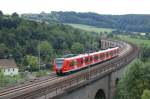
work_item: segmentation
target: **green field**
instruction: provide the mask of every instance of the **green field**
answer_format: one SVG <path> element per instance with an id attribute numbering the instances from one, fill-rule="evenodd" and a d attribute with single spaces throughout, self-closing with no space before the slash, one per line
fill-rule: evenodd
<path id="1" fill-rule="evenodd" d="M 130 42 L 139 46 L 139 47 L 145 45 L 150 48 L 150 40 L 143 39 L 137 38 L 133 38 L 129 36 L 125 36 L 119 35 L 121 36 L 117 36 L 122 40 L 124 40 Z"/>
<path id="2" fill-rule="evenodd" d="M 92 32 L 103 33 L 108 32 L 109 33 L 113 31 L 113 29 L 107 28 L 98 28 L 94 26 L 91 26 L 79 24 L 74 24 L 66 23 L 64 24 L 69 25 L 75 28 L 76 28 L 88 31 Z"/>

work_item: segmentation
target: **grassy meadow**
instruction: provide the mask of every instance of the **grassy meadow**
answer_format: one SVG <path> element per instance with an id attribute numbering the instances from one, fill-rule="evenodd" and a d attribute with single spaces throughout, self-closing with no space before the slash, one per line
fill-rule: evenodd
<path id="1" fill-rule="evenodd" d="M 113 31 L 113 29 L 107 28 L 100 28 L 93 26 L 86 25 L 78 24 L 74 24 L 66 23 L 64 24 L 69 25 L 75 28 L 81 29 L 84 30 L 91 32 L 104 33 L 106 32 L 109 33 Z"/>
<path id="2" fill-rule="evenodd" d="M 138 38 L 134 38 L 129 36 L 125 36 L 119 35 L 121 36 L 117 36 L 122 40 L 124 40 L 132 43 L 135 44 L 140 47 L 144 45 L 145 45 L 150 48 L 150 40 Z"/>

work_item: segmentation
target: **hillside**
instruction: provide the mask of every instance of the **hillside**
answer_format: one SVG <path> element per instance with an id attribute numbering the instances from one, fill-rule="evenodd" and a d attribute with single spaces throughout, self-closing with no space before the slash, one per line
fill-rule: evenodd
<path id="1" fill-rule="evenodd" d="M 25 18 L 29 19 L 40 20 L 38 19 L 44 20 L 43 17 L 49 19 L 54 20 L 58 22 L 67 23 L 81 24 L 94 26 L 102 28 L 110 28 L 115 29 L 128 31 L 145 32 L 150 32 L 150 15 L 135 14 L 121 15 L 102 15 L 95 13 L 90 12 L 86 13 L 68 12 L 50 12 L 52 13 L 38 14 L 37 15 L 31 14 L 24 14 L 23 18 L 25 16 L 26 16 Z M 38 17 L 41 16 L 42 18 Z M 32 19 L 31 17 L 32 15 Z M 47 22 L 49 22 L 48 20 Z M 52 17 L 49 17 L 50 16 Z"/>
<path id="2" fill-rule="evenodd" d="M 0 58 L 14 58 L 17 62 L 18 64 L 22 64 L 26 65 L 26 58 L 28 55 L 31 56 L 38 57 L 39 53 L 39 46 L 41 52 L 40 54 L 42 63 L 43 62 L 50 63 L 50 59 L 59 55 L 64 54 L 62 53 L 66 50 L 71 50 L 71 46 L 76 42 L 80 43 L 81 44 L 86 48 L 90 45 L 88 45 L 88 41 L 93 40 L 94 36 L 91 33 L 77 29 L 73 28 L 70 26 L 66 26 L 62 24 L 58 23 L 53 24 L 52 22 L 51 25 L 47 25 L 46 23 L 42 22 L 37 22 L 33 21 L 25 20 L 21 18 L 15 13 L 12 15 L 0 15 Z"/>

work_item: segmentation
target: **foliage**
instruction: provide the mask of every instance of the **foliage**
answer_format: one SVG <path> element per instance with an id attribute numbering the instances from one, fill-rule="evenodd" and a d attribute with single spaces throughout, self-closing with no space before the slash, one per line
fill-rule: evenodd
<path id="1" fill-rule="evenodd" d="M 3 43 L 1 43 L 0 46 L 0 58 L 8 58 L 9 56 L 9 52 L 10 54 L 8 47 Z"/>
<path id="2" fill-rule="evenodd" d="M 21 82 L 25 81 L 26 79 L 26 77 L 20 74 L 12 76 L 4 76 L 3 73 L 0 73 L 0 87 L 3 87 L 15 84 Z"/>
<path id="3" fill-rule="evenodd" d="M 145 97 L 145 94 L 144 96 L 141 94 L 144 94 L 144 90 L 146 89 L 150 89 L 150 84 L 149 86 L 150 80 L 150 73 L 149 75 L 150 69 L 150 52 L 149 54 L 150 47 L 150 43 L 149 45 L 150 40 L 142 39 L 139 35 L 138 38 L 135 36 L 124 36 L 120 35 L 122 36 L 117 36 L 121 39 L 126 41 L 131 42 L 135 44 L 139 47 L 141 48 L 141 54 L 139 58 L 139 60 L 138 60 L 134 63 L 127 67 L 127 70 L 126 70 L 124 75 L 122 79 L 119 81 L 117 93 L 117 99 L 141 99 L 141 95 L 143 97 Z"/>
<path id="4" fill-rule="evenodd" d="M 48 75 L 47 74 L 47 72 L 42 70 L 38 71 L 40 72 L 36 72 L 35 76 L 36 74 L 36 77 L 40 77 Z"/>
<path id="5" fill-rule="evenodd" d="M 142 97 L 141 99 L 150 99 L 150 90 L 145 89 L 143 92 Z"/>
<path id="6" fill-rule="evenodd" d="M 0 16 L 3 16 L 3 13 L 0 9 Z"/>
<path id="7" fill-rule="evenodd" d="M 149 76 L 150 68 L 150 62 L 144 63 L 142 61 L 138 60 L 136 62 L 129 66 L 125 72 L 125 74 L 119 83 L 118 88 L 118 92 L 117 90 L 118 94 L 117 92 L 118 96 L 117 99 L 141 99 L 141 96 L 144 90 L 144 89 L 148 88 L 149 90 L 150 86 L 149 87 L 150 79 L 150 74 Z"/>
<path id="8" fill-rule="evenodd" d="M 13 14 L 12 12 L 12 17 L 18 17 L 19 16 L 15 11 Z"/>
<path id="9" fill-rule="evenodd" d="M 29 55 L 27 55 L 26 58 L 27 63 L 32 71 L 34 70 L 38 70 L 39 68 L 38 61 L 38 57 L 33 56 Z"/>
<path id="10" fill-rule="evenodd" d="M 148 46 L 143 44 L 143 46 L 141 48 L 141 60 L 143 61 L 147 61 L 150 57 L 150 47 L 148 47 Z"/>
<path id="11" fill-rule="evenodd" d="M 48 24 L 44 21 L 40 21 L 36 22 L 35 21 L 27 20 L 20 18 L 17 13 L 13 13 L 12 15 L 3 15 L 3 13 L 1 13 L 0 20 L 0 58 L 14 58 L 19 66 L 23 66 L 23 67 L 28 65 L 26 61 L 26 56 L 28 55 L 36 57 L 38 57 L 39 51 L 39 47 L 40 45 L 41 55 L 41 62 L 47 64 L 49 63 L 52 57 L 56 57 L 62 55 L 65 49 L 66 50 L 71 50 L 71 47 L 75 41 L 80 43 L 86 47 L 86 40 L 92 40 L 94 39 L 96 43 L 96 38 L 95 40 L 96 35 L 94 35 L 89 32 L 73 28 L 74 27 L 64 25 L 60 23 L 55 22 L 55 23 Z M 44 16 L 46 14 L 44 13 L 40 13 Z M 41 17 L 39 14 L 39 18 Z M 40 44 L 38 43 L 41 42 Z"/>
<path id="12" fill-rule="evenodd" d="M 45 22 L 49 24 L 55 24 L 59 22 L 56 18 L 56 17 L 48 13 L 43 12 L 39 14 L 22 14 L 21 17 L 24 17 L 22 18 L 27 19 L 39 22 Z"/>
<path id="13" fill-rule="evenodd" d="M 1 86 L 3 82 L 4 76 L 2 69 L 0 69 L 0 86 Z"/>
<path id="14" fill-rule="evenodd" d="M 97 42 L 93 42 L 92 45 L 92 49 L 95 50 L 99 50 L 99 43 Z"/>
<path id="15" fill-rule="evenodd" d="M 40 50 L 40 55 L 44 61 L 48 62 L 49 60 L 50 62 L 50 57 L 51 57 L 53 52 L 53 48 L 51 44 L 50 43 L 46 41 L 42 41 L 38 46 L 38 48 L 36 49 Z"/>
<path id="16" fill-rule="evenodd" d="M 71 50 L 75 53 L 79 53 L 83 52 L 84 46 L 85 45 L 78 43 L 80 42 L 77 42 L 73 43 L 73 44 L 71 48 Z"/>

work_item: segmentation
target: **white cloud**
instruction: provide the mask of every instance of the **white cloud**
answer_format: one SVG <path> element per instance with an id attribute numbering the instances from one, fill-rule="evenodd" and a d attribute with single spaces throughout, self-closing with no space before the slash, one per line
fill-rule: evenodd
<path id="1" fill-rule="evenodd" d="M 53 11 L 69 11 L 86 12 L 96 12 L 102 14 L 126 14 L 131 13 L 136 14 L 134 13 L 141 14 L 150 14 L 150 6 L 149 8 L 150 1 L 148 0 L 0 0 L 0 10 L 1 10 L 5 13 L 11 13 L 15 12 L 20 13 L 39 13 L 42 11 L 48 12 Z"/>

